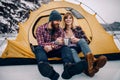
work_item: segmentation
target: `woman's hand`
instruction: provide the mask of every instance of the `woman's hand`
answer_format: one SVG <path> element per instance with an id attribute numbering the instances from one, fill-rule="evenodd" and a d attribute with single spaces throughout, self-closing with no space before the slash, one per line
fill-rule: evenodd
<path id="1" fill-rule="evenodd" d="M 70 40 L 71 38 L 71 42 L 76 44 L 80 39 L 75 37 L 71 37 Z"/>

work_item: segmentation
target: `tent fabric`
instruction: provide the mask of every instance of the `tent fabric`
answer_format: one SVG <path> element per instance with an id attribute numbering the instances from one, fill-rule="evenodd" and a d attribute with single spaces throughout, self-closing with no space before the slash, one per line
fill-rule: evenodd
<path id="1" fill-rule="evenodd" d="M 3 60 L 8 59 L 7 61 L 9 61 L 9 59 L 15 59 L 18 58 L 18 60 L 27 59 L 35 59 L 35 57 L 30 45 L 31 43 L 33 46 L 33 47 L 37 45 L 37 42 L 35 36 L 35 31 L 38 26 L 46 22 L 48 22 L 48 18 L 51 11 L 55 9 L 56 10 L 60 12 L 63 16 L 66 12 L 70 12 L 73 10 L 67 10 L 67 8 L 71 8 L 71 9 L 75 10 L 80 13 L 80 17 L 82 15 L 83 17 L 79 19 L 74 16 L 75 20 L 75 25 L 80 25 L 85 32 L 88 38 L 91 42 L 89 45 L 93 53 L 93 54 L 97 56 L 103 54 L 101 55 L 105 55 L 110 59 L 112 59 L 111 57 L 113 56 L 113 59 L 119 59 L 120 59 L 119 57 L 116 57 L 112 55 L 115 55 L 120 56 L 120 51 L 117 47 L 114 42 L 113 36 L 107 33 L 97 20 L 95 16 L 85 11 L 80 5 L 74 4 L 68 2 L 62 1 L 54 1 L 47 4 L 45 4 L 41 6 L 38 10 L 34 11 L 31 12 L 29 17 L 27 21 L 23 23 L 19 23 L 19 26 L 20 30 L 18 34 L 18 35 L 15 40 L 8 40 L 8 43 L 6 48 L 2 54 L 1 58 L 0 59 L 0 63 Z M 50 61 L 57 61 L 61 60 L 61 58 L 49 58 Z M 63 23 L 62 21 L 61 25 L 61 27 Z M 79 56 L 84 56 L 80 54 Z M 60 5 L 63 4 L 65 5 Z"/>

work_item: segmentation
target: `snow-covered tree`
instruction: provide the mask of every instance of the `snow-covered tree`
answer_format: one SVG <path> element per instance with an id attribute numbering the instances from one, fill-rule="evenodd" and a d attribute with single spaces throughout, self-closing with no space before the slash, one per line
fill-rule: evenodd
<path id="1" fill-rule="evenodd" d="M 29 16 L 30 10 L 33 10 L 31 11 L 35 10 L 41 6 L 41 3 L 47 3 L 51 0 L 0 0 L 0 33 L 11 33 L 16 29 L 18 28 L 18 22 L 24 22 Z"/>

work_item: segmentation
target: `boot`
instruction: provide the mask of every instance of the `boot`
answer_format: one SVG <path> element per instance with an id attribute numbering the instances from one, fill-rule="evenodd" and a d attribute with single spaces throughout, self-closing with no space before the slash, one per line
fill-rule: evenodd
<path id="1" fill-rule="evenodd" d="M 74 65 L 71 66 L 73 67 L 70 67 L 69 71 L 72 76 L 79 74 L 81 74 L 84 70 L 88 69 L 88 65 L 87 62 L 82 60 L 82 61 L 79 62 L 74 64 Z"/>
<path id="2" fill-rule="evenodd" d="M 69 79 L 73 76 L 69 73 L 68 69 L 69 70 L 72 65 L 73 64 L 65 64 L 64 66 L 64 70 L 61 76 L 63 79 Z"/>
<path id="3" fill-rule="evenodd" d="M 87 75 L 87 76 L 92 77 L 95 75 L 96 70 L 93 68 L 91 71 L 91 73 L 88 72 L 88 69 L 83 72 Z"/>
<path id="4" fill-rule="evenodd" d="M 86 59 L 88 64 L 88 70 L 84 72 L 87 73 L 87 75 L 91 77 L 94 76 L 94 71 L 93 67 L 94 57 L 92 53 L 90 53 L 86 55 Z"/>
<path id="5" fill-rule="evenodd" d="M 98 58 L 94 60 L 94 69 L 96 69 L 96 73 L 95 71 L 96 74 L 99 70 L 101 68 L 105 65 L 107 61 L 107 57 L 105 56 L 102 56 L 98 57 Z"/>
<path id="6" fill-rule="evenodd" d="M 73 64 L 65 65 L 64 68 L 64 72 L 62 74 L 62 78 L 66 79 L 70 79 L 72 76 L 82 73 L 87 67 L 88 66 L 86 61 L 80 61 L 80 62 Z"/>
<path id="7" fill-rule="evenodd" d="M 52 66 L 51 66 L 47 63 L 39 63 L 38 66 L 38 68 L 42 76 L 43 75 L 45 77 L 47 77 L 51 79 L 52 80 L 58 80 L 59 76 L 59 74 L 54 70 Z"/>

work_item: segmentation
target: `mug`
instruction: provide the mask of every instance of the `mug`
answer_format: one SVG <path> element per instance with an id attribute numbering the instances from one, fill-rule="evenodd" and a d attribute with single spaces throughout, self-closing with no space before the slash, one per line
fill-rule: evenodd
<path id="1" fill-rule="evenodd" d="M 69 44 L 69 38 L 64 38 L 64 45 L 68 46 Z"/>

